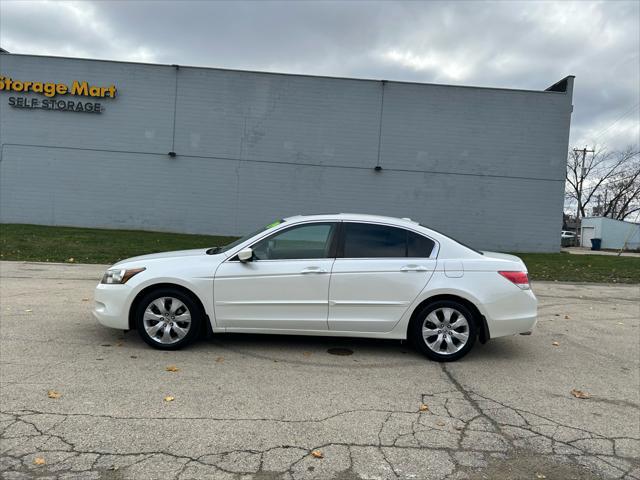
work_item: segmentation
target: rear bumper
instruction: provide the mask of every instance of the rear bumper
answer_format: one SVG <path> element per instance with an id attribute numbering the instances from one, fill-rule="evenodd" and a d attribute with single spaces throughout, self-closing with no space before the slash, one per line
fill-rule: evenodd
<path id="1" fill-rule="evenodd" d="M 92 313 L 99 323 L 107 327 L 126 330 L 129 330 L 128 300 L 129 294 L 131 289 L 125 285 L 111 285 L 99 284 L 96 288 L 94 297 L 95 299 L 95 305 Z"/>
<path id="2" fill-rule="evenodd" d="M 503 297 L 485 306 L 487 313 L 486 317 L 490 338 L 494 338 L 522 333 L 531 332 L 534 328 L 537 322 L 537 299 L 531 290 L 519 290 L 514 291 L 509 295 Z"/>
<path id="3" fill-rule="evenodd" d="M 537 322 L 537 316 L 531 316 L 493 321 L 487 320 L 491 338 L 495 338 L 505 336 L 514 335 L 522 333 L 531 333 Z"/>

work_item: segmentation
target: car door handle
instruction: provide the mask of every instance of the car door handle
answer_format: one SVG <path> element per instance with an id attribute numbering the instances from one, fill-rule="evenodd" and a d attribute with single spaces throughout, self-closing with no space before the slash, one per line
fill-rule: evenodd
<path id="1" fill-rule="evenodd" d="M 400 271 L 405 272 L 414 271 L 421 272 L 428 271 L 428 268 L 424 266 L 414 265 L 407 265 L 400 268 Z"/>
<path id="2" fill-rule="evenodd" d="M 302 269 L 300 273 L 303 274 L 322 273 L 327 273 L 327 270 L 319 267 L 307 267 L 303 269 Z"/>

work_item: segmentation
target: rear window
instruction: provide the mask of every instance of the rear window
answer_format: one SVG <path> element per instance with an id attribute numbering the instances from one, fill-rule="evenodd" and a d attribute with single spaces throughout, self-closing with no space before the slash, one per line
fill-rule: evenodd
<path id="1" fill-rule="evenodd" d="M 472 251 L 481 255 L 485 255 L 484 254 L 483 252 L 463 243 L 446 234 L 443 233 L 431 227 L 426 226 L 421 224 L 418 224 L 421 226 L 425 228 L 427 228 L 446 237 L 464 247 Z"/>

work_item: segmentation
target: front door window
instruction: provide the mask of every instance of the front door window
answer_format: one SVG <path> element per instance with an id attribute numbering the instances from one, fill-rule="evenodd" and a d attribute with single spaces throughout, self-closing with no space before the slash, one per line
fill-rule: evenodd
<path id="1" fill-rule="evenodd" d="M 260 241 L 253 246 L 254 260 L 284 260 L 307 259 L 318 259 L 330 257 L 331 240 L 335 226 L 335 224 L 329 223 L 317 223 L 315 224 L 298 226 L 290 228 Z"/>

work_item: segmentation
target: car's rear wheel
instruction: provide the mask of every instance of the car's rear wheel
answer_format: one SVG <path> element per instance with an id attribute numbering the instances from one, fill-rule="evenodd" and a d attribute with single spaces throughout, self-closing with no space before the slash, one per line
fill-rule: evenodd
<path id="1" fill-rule="evenodd" d="M 180 349 L 190 343 L 197 337 L 200 330 L 203 315 L 199 306 L 190 296 L 177 289 L 163 288 L 151 292 L 140 300 L 136 313 L 136 324 L 138 332 L 145 342 L 155 348 L 166 350 Z"/>
<path id="2" fill-rule="evenodd" d="M 415 317 L 410 325 L 409 336 L 414 345 L 430 359 L 441 362 L 454 361 L 460 359 L 470 351 L 474 344 L 477 336 L 477 320 L 469 309 L 462 303 L 450 300 L 443 300 L 434 302 L 424 307 Z"/>

